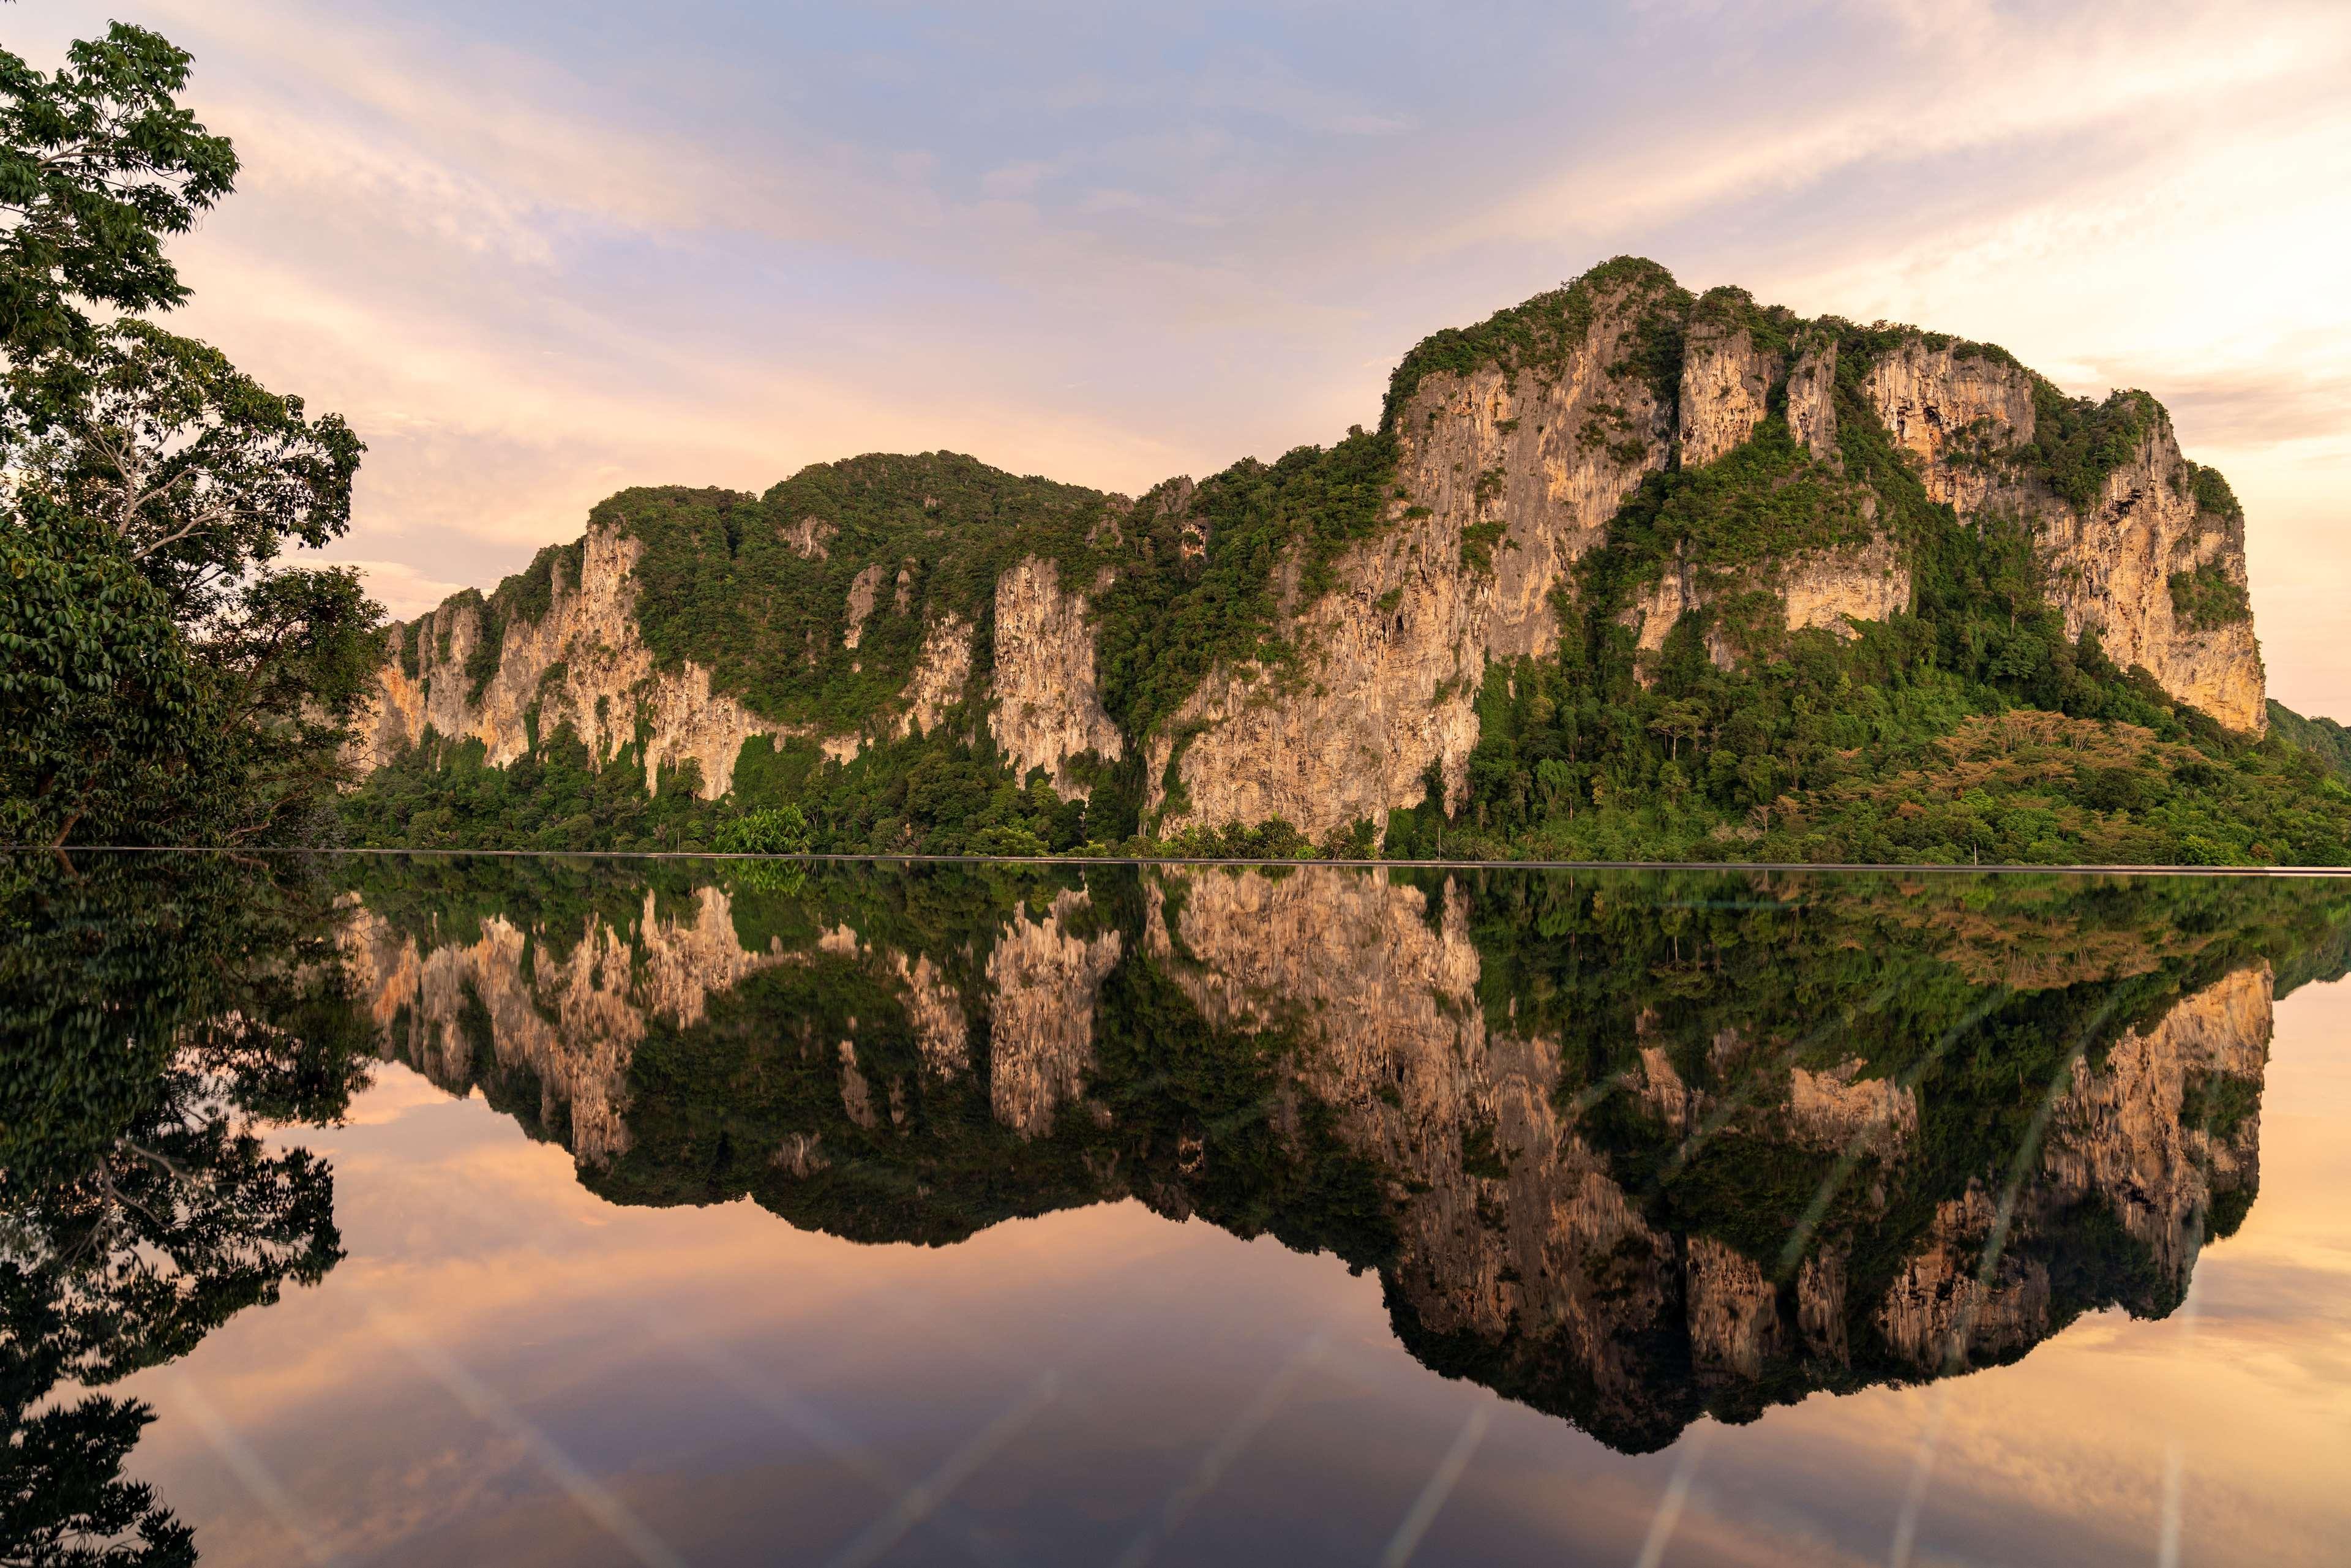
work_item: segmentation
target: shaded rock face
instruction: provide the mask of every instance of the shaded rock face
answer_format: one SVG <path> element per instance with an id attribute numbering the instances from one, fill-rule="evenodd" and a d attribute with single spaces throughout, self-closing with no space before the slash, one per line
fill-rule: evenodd
<path id="1" fill-rule="evenodd" d="M 1782 601 L 1785 631 L 1819 628 L 1847 639 L 1855 635 L 1855 622 L 1883 620 L 1912 608 L 1912 576 L 1895 540 L 1880 533 L 1862 548 L 1803 552 L 1763 566 L 1729 585 L 1737 591 L 1761 585 L 1774 589 Z M 1706 605 L 1718 591 L 1700 573 L 1678 563 L 1645 591 L 1622 619 L 1636 630 L 1636 646 L 1646 653 L 1658 652 L 1682 617 Z M 1706 643 L 1710 659 L 1727 670 L 1740 662 L 1741 651 L 1722 627 L 1709 627 Z"/>
<path id="2" fill-rule="evenodd" d="M 829 559 L 831 541 L 839 535 L 837 526 L 820 517 L 808 515 L 784 529 L 785 543 L 803 559 Z"/>
<path id="3" fill-rule="evenodd" d="M 898 734 L 923 734 L 938 727 L 949 708 L 963 699 L 972 668 L 974 628 L 966 618 L 949 612 L 929 626 L 906 695 L 906 709 L 897 717 Z"/>
<path id="4" fill-rule="evenodd" d="M 1785 626 L 1792 631 L 1818 628 L 1850 636 L 1854 622 L 1881 621 L 1911 609 L 1913 593 L 1910 571 L 1892 539 L 1881 534 L 1861 549 L 1802 554 L 1791 559 L 1780 572 L 1778 586 L 1785 604 Z"/>
<path id="5" fill-rule="evenodd" d="M 886 567 L 877 562 L 864 568 L 853 578 L 848 592 L 843 645 L 852 651 L 860 647 L 866 623 L 872 614 L 882 585 L 888 574 Z"/>
<path id="6" fill-rule="evenodd" d="M 2241 522 L 2203 512 L 2168 416 L 2157 410 L 2132 458 L 2107 476 L 2092 504 L 2078 508 L 2039 484 L 2017 479 L 2000 458 L 2033 440 L 2037 426 L 2032 376 L 2013 363 L 1956 345 L 1936 350 L 1914 335 L 1876 362 L 1863 384 L 1872 405 L 1898 445 L 1917 457 L 1930 497 L 1949 503 L 1964 519 L 2001 511 L 2022 517 L 2033 527 L 2052 599 L 2064 614 L 2069 636 L 2096 628 L 2106 654 L 2121 666 L 2145 666 L 2166 691 L 2235 729 L 2258 735 L 2266 732 L 2265 674 L 2250 619 L 2206 629 L 2179 622 L 2168 584 L 2173 574 L 2205 567 L 2241 589 L 2247 580 Z"/>
<path id="7" fill-rule="evenodd" d="M 1879 359 L 1864 380 L 1864 391 L 1896 446 L 1918 457 L 1930 497 L 1952 505 L 1964 517 L 1980 509 L 1991 493 L 1992 480 L 1984 471 L 1950 468 L 1940 460 L 1963 441 L 1980 441 L 1997 448 L 2019 446 L 2032 441 L 2036 420 L 2032 375 L 2012 364 L 1959 345 L 1932 349 L 1922 337 L 1911 336 Z"/>
<path id="8" fill-rule="evenodd" d="M 1834 397 L 1838 353 L 1835 340 L 1822 335 L 1800 344 L 1787 383 L 1787 420 L 1792 434 L 1816 460 L 1830 461 L 1837 453 L 1837 419 Z"/>
<path id="9" fill-rule="evenodd" d="M 1682 464 L 1694 468 L 1714 461 L 1747 441 L 1767 412 L 1767 398 L 1772 383 L 1781 379 L 1779 359 L 1757 350 L 1750 331 L 1743 326 L 1729 326 L 1702 318 L 1688 329 L 1682 369 L 1678 435 Z"/>
<path id="10" fill-rule="evenodd" d="M 1866 1148 L 1887 1157 L 1896 1156 L 1917 1131 L 1917 1104 L 1910 1090 L 1884 1078 L 1856 1077 L 1867 1064 L 1856 1057 L 1835 1067 L 1815 1071 L 1798 1066 L 1792 1069 L 1787 1106 L 1789 1119 L 1807 1141 L 1819 1147 L 1832 1149 Z"/>

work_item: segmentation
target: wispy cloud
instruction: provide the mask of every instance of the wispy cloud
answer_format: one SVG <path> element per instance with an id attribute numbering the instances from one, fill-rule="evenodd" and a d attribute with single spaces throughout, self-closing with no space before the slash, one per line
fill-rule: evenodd
<path id="1" fill-rule="evenodd" d="M 1625 10 L 1507 4 L 1444 12 L 1385 4 L 1185 7 L 914 5 L 863 10 L 687 0 L 659 14 L 589 6 L 525 16 L 482 5 L 150 1 L 141 14 L 196 53 L 199 112 L 236 137 L 247 168 L 239 193 L 177 248 L 200 294 L 185 322 L 276 382 L 350 414 L 371 442 L 353 556 L 412 568 L 417 583 L 510 571 L 617 484 L 673 480 L 759 488 L 808 462 L 870 449 L 956 447 L 1010 466 L 1128 489 L 1332 434 L 1374 412 L 1385 368 L 1422 332 L 1479 317 L 1619 251 L 1656 255 L 1695 286 L 1734 281 L 1806 310 L 1911 319 L 2002 342 L 2071 387 L 2139 383 L 2167 399 L 2192 451 L 2222 455 L 2255 517 L 2255 595 L 2273 671 L 2324 665 L 2333 626 L 2263 580 L 2264 561 L 2294 559 L 2302 580 L 2351 580 L 2340 395 L 2351 371 L 2351 303 L 2335 278 L 2351 231 L 2338 192 L 2351 177 L 2351 12 L 2334 3 L 2002 5 L 1991 0 L 1833 0 L 1777 7 L 1662 0 Z M 25 17 L 30 54 L 103 26 L 106 10 L 87 0 Z M 2351 668 L 2299 695 L 2351 713 Z"/>

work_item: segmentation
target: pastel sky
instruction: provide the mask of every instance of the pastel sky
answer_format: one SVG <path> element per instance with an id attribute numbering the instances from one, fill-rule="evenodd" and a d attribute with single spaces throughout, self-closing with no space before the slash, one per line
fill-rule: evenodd
<path id="1" fill-rule="evenodd" d="M 174 250 L 198 296 L 174 324 L 218 343 L 273 385 L 347 414 L 371 444 L 352 531 L 339 548 L 398 615 L 515 570 L 622 485 L 675 482 L 761 489 L 808 463 L 872 450 L 960 449 L 1006 467 L 1129 491 L 1372 423 L 1392 363 L 1428 330 L 1469 322 L 1624 251 L 1656 256 L 1694 289 L 1733 281 L 1801 311 L 1907 320 L 2001 343 L 2075 392 L 2143 385 L 2168 405 L 2189 453 L 2225 469 L 2249 508 L 2253 595 L 2274 695 L 2351 719 L 2351 642 L 2339 630 L 2351 580 L 2351 9 L 2338 1 L 2000 3 L 1996 0 L 1656 0 L 1616 5 L 1338 3 L 799 5 L 716 0 L 31 0 L 5 13 L 8 45 L 43 66 L 116 14 L 157 28 L 197 56 L 193 103 L 246 160 L 239 192 Z"/>

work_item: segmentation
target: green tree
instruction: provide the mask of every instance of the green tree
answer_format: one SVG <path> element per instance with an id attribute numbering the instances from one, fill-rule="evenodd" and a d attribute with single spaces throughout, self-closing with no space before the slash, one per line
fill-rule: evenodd
<path id="1" fill-rule="evenodd" d="M 16 842 L 311 841 L 337 830 L 331 802 L 342 747 L 377 656 L 381 615 L 348 569 L 291 570 L 277 563 L 289 547 L 321 547 L 346 531 L 362 444 L 337 414 L 310 417 L 301 399 L 269 392 L 214 349 L 128 315 L 99 326 L 91 312 L 172 308 L 188 295 L 162 246 L 231 190 L 235 154 L 178 104 L 190 57 L 152 33 L 116 24 L 101 40 L 77 43 L 54 76 L 0 56 L 0 839 Z"/>
<path id="2" fill-rule="evenodd" d="M 207 701 L 204 685 L 161 593 L 121 553 L 87 538 L 91 526 L 50 505 L 36 504 L 0 516 L 0 841 L 62 843 L 79 831 L 86 840 L 138 839 L 149 824 L 184 816 L 202 796 Z"/>
<path id="3" fill-rule="evenodd" d="M 796 803 L 748 811 L 719 824 L 714 845 L 722 853 L 772 854 L 803 854 L 810 848 L 810 830 L 805 815 Z"/>
<path id="4" fill-rule="evenodd" d="M 20 486 L 42 490 L 77 514 L 100 521 L 141 570 L 165 591 L 176 613 L 192 619 L 234 612 L 240 582 L 276 559 L 289 541 L 317 549 L 345 530 L 349 525 L 351 486 L 364 447 L 338 414 L 308 421 L 302 398 L 271 394 L 211 346 L 128 319 L 94 332 L 89 345 L 26 361 L 13 369 L 6 393 L 10 407 L 40 411 L 46 434 L 16 454 Z"/>
<path id="5" fill-rule="evenodd" d="M 12 355 L 86 347 L 93 330 L 86 307 L 92 303 L 127 311 L 172 308 L 189 294 L 162 249 L 163 236 L 183 233 L 232 188 L 238 163 L 228 140 L 210 134 L 176 99 L 187 82 L 191 57 L 152 32 L 115 22 L 101 40 L 75 42 L 63 69 L 46 76 L 12 53 L 0 49 L 0 212 L 8 217 L 0 236 L 0 342 Z"/>

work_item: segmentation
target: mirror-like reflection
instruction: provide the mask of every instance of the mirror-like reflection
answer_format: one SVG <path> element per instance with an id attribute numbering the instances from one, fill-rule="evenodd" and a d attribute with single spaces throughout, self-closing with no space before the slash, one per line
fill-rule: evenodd
<path id="1" fill-rule="evenodd" d="M 333 1215 L 332 1172 L 304 1150 L 266 1147 L 259 1130 L 273 1123 L 333 1121 L 363 1079 L 373 1039 L 350 992 L 337 942 L 347 926 L 331 886 L 315 868 L 273 868 L 225 858 L 0 859 L 0 1023 L 8 1045 L 0 1055 L 0 1197 L 6 1228 L 0 1243 L 0 1414 L 10 1437 L 0 1456 L 0 1547 L 8 1562 L 71 1562 L 93 1542 L 120 1542 L 119 1562 L 194 1563 L 193 1535 L 123 1465 L 152 1411 L 99 1391 L 132 1373 L 181 1357 L 235 1314 L 276 1301 L 284 1286 L 315 1283 L 343 1257 Z"/>
<path id="2" fill-rule="evenodd" d="M 1593 877 L 1492 869 L 1414 876 L 1343 869 L 1122 868 L 1052 877 L 998 868 L 854 868 L 762 888 L 755 873 L 666 870 L 655 879 L 520 863 L 505 887 L 473 875 L 445 894 L 405 866 L 368 880 L 349 937 L 355 978 L 392 1054 L 569 1147 L 590 1187 L 616 1203 L 705 1203 L 747 1196 L 795 1225 L 867 1241 L 953 1242 L 1005 1218 L 1124 1197 L 1378 1270 L 1399 1338 L 1425 1363 L 1560 1416 L 1626 1451 L 1661 1447 L 1703 1411 L 1735 1421 L 1818 1389 L 1928 1377 L 2015 1357 L 2088 1309 L 2162 1315 L 2182 1298 L 2200 1245 L 2236 1228 L 2258 1190 L 2258 1105 L 2278 973 L 2339 965 L 2351 886 L 2322 883 L 1683 874 Z"/>
<path id="3" fill-rule="evenodd" d="M 631 1207 L 753 1201 L 794 1227 L 864 1242 L 952 1246 L 1006 1219 L 1125 1199 L 1374 1272 L 1395 1337 L 1421 1364 L 1568 1422 L 1625 1454 L 1667 1447 L 1702 1416 L 1741 1424 L 1816 1394 L 1928 1382 L 2019 1359 L 2089 1312 L 2162 1318 L 2184 1301 L 2202 1249 L 2242 1225 L 2259 1193 L 2261 1108 L 2274 998 L 2351 962 L 2351 883 L 2299 879 L 861 864 L 374 858 L 352 862 L 108 857 L 14 862 L 5 955 L 6 1396 L 17 1494 L 52 1500 L 6 1525 L 24 1540 L 136 1539 L 152 1562 L 192 1561 L 185 1527 L 124 1472 L 146 1411 L 103 1390 L 337 1264 L 331 1173 L 276 1124 L 332 1123 L 375 1057 L 395 1060 L 567 1150 L 588 1190 Z"/>

